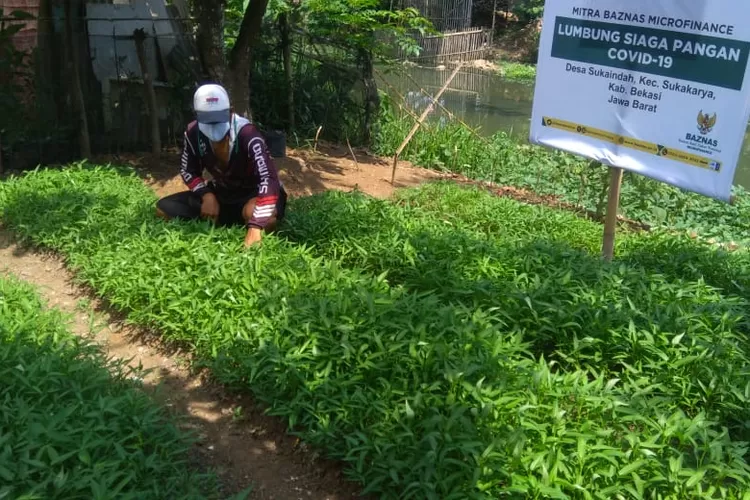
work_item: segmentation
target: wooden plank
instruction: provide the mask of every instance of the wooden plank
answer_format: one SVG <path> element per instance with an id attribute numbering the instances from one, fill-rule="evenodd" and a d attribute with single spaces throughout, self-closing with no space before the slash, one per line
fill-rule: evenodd
<path id="1" fill-rule="evenodd" d="M 610 262 L 613 258 L 615 242 L 615 236 L 617 220 L 617 214 L 619 202 L 621 185 L 624 170 L 620 168 L 610 168 L 610 184 L 608 194 L 608 205 L 605 220 L 602 249 L 602 254 L 605 261 Z"/>

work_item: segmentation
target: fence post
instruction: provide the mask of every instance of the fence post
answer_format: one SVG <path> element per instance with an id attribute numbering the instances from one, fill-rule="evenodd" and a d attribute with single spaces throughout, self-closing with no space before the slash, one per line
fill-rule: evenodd
<path id="1" fill-rule="evenodd" d="M 610 167 L 610 181 L 608 193 L 608 204 L 604 228 L 602 250 L 602 255 L 605 261 L 609 262 L 613 260 L 615 241 L 615 236 L 617 221 L 617 215 L 619 203 L 622 179 L 624 171 L 620 168 Z"/>
<path id="2" fill-rule="evenodd" d="M 86 159 L 91 158 L 91 150 L 86 109 L 80 78 L 80 66 L 78 60 L 78 55 L 74 38 L 75 34 L 72 25 L 72 9 L 71 2 L 65 2 L 64 8 L 65 18 L 64 24 L 65 38 L 65 44 L 68 54 L 68 59 L 67 64 L 70 70 L 69 75 L 72 86 L 72 99 L 76 115 L 78 120 L 79 144 L 82 156 Z"/>
<path id="3" fill-rule="evenodd" d="M 137 55 L 142 75 L 151 124 L 152 148 L 152 153 L 157 156 L 161 151 L 161 144 L 159 122 L 158 111 L 155 91 L 151 75 L 148 69 L 144 43 L 147 36 L 143 27 L 133 31 L 133 37 L 135 42 Z"/>

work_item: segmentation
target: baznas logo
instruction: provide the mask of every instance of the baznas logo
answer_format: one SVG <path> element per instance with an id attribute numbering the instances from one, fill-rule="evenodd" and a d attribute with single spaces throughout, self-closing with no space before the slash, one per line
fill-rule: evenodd
<path id="1" fill-rule="evenodd" d="M 712 130 L 716 123 L 717 119 L 717 114 L 715 113 L 711 116 L 708 114 L 704 114 L 701 109 L 698 115 L 697 120 L 698 128 L 701 134 L 704 135 L 708 134 Z"/>

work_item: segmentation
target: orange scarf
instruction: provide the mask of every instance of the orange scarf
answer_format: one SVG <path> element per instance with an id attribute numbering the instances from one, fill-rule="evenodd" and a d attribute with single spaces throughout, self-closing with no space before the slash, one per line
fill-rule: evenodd
<path id="1" fill-rule="evenodd" d="M 229 137 L 227 136 L 221 141 L 217 143 L 212 143 L 215 155 L 221 164 L 223 170 L 228 166 L 230 156 Z"/>

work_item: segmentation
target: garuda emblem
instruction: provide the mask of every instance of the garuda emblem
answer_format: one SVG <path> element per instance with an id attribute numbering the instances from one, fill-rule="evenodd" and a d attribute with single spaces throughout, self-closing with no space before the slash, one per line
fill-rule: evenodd
<path id="1" fill-rule="evenodd" d="M 713 115 L 705 114 L 701 110 L 698 115 L 697 120 L 698 128 L 701 134 L 704 135 L 708 134 L 712 130 L 716 123 L 717 119 L 717 115 L 715 112 Z"/>

